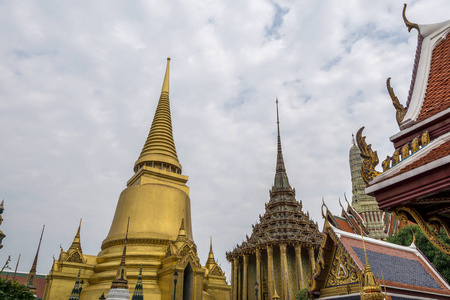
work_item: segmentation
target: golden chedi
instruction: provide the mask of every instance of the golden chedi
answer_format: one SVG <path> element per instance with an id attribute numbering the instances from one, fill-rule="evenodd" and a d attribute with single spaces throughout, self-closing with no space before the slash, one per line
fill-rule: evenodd
<path id="1" fill-rule="evenodd" d="M 120 195 L 109 233 L 103 242 L 94 267 L 86 272 L 87 282 L 83 288 L 80 300 L 97 300 L 103 294 L 108 293 L 122 258 L 128 220 L 130 218 L 127 241 L 126 264 L 127 279 L 130 287 L 134 287 L 139 277 L 142 264 L 142 286 L 144 299 L 173 299 L 176 286 L 176 299 L 229 299 L 230 288 L 226 283 L 226 278 L 221 269 L 214 285 L 209 285 L 208 268 L 201 266 L 192 234 L 189 188 L 186 184 L 189 178 L 182 174 L 182 167 L 178 159 L 173 137 L 169 98 L 169 67 L 170 59 L 169 57 L 161 93 L 149 134 L 139 157 L 134 166 L 134 174 L 129 180 L 126 187 Z M 179 276 L 175 287 L 174 276 L 175 271 Z"/>

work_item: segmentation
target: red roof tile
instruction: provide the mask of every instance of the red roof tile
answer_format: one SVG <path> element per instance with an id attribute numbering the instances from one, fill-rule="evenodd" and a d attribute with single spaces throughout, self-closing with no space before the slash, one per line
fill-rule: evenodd
<path id="1" fill-rule="evenodd" d="M 336 216 L 333 216 L 336 222 L 341 230 L 351 233 L 355 233 L 351 227 L 348 223 L 347 220 L 341 218 Z"/>
<path id="2" fill-rule="evenodd" d="M 416 121 L 421 121 L 430 117 L 450 107 L 450 39 L 446 38 L 438 44 L 433 50 L 427 88 L 423 104 L 421 111 Z"/>

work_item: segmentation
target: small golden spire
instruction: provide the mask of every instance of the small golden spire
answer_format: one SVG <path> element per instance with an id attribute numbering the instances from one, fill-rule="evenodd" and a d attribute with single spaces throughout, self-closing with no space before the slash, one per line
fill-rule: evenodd
<path id="1" fill-rule="evenodd" d="M 36 293 L 36 276 L 37 262 L 40 248 L 44 231 L 45 227 L 45 225 L 43 225 L 43 226 L 39 242 L 36 254 L 32 266 L 28 275 L 27 274 L 26 284 L 27 288 L 34 294 Z"/>
<path id="2" fill-rule="evenodd" d="M 215 264 L 215 260 L 213 251 L 212 246 L 212 235 L 210 238 L 210 249 L 208 257 L 206 264 L 206 267 L 209 268 Z"/>
<path id="3" fill-rule="evenodd" d="M 80 232 L 82 220 L 82 218 L 80 218 L 80 220 L 76 235 L 75 236 L 71 246 L 70 246 L 68 251 L 71 250 L 79 249 L 81 252 L 81 247 Z"/>
<path id="4" fill-rule="evenodd" d="M 365 258 L 364 281 L 364 283 L 362 295 L 362 299 L 369 300 L 380 300 L 385 299 L 382 290 L 377 281 L 374 274 L 372 273 L 371 268 L 369 263 L 366 249 L 362 232 L 361 231 L 361 236 L 364 250 Z"/>
<path id="5" fill-rule="evenodd" d="M 125 238 L 123 251 L 120 264 L 116 274 L 116 276 L 112 283 L 111 288 L 112 289 L 120 288 L 124 289 L 128 289 L 128 283 L 126 273 L 126 266 L 125 262 L 126 258 L 126 250 L 128 234 L 129 225 L 130 217 L 128 217 L 128 220 L 126 234 Z"/>

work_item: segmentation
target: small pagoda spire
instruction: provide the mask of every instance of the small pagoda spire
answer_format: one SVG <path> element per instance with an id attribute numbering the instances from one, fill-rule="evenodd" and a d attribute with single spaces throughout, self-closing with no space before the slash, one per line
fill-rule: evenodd
<path id="1" fill-rule="evenodd" d="M 79 300 L 80 298 L 81 289 L 82 289 L 80 282 L 81 269 L 80 267 L 76 281 L 74 285 L 74 287 L 69 298 L 69 300 Z"/>
<path id="2" fill-rule="evenodd" d="M 179 231 L 176 242 L 185 242 L 186 240 L 186 232 L 184 222 L 184 218 L 182 218 L 182 219 Z"/>
<path id="3" fill-rule="evenodd" d="M 364 280 L 364 284 L 362 294 L 362 298 L 360 299 L 369 300 L 380 300 L 385 299 L 384 295 L 381 288 L 376 279 L 374 274 L 373 274 L 369 263 L 366 249 L 364 241 L 363 235 L 361 232 L 361 236 L 364 250 L 365 258 Z"/>
<path id="4" fill-rule="evenodd" d="M 134 171 L 136 172 L 144 165 L 146 165 L 161 169 L 169 169 L 169 171 L 181 174 L 181 164 L 179 163 L 174 142 L 172 128 L 169 97 L 169 74 L 170 58 L 168 58 L 166 71 L 159 101 L 156 110 L 149 134 L 139 157 L 134 166 Z"/>
<path id="5" fill-rule="evenodd" d="M 142 264 L 141 262 L 139 274 L 135 288 L 133 295 L 131 300 L 143 300 L 143 292 L 142 275 Z"/>
<path id="6" fill-rule="evenodd" d="M 206 264 L 206 267 L 209 268 L 209 267 L 214 265 L 215 264 L 215 260 L 213 251 L 212 246 L 212 235 L 210 238 L 210 249 L 208 257 Z"/>
<path id="7" fill-rule="evenodd" d="M 279 199 L 274 199 L 275 195 L 281 192 L 287 193 L 292 196 L 295 194 L 289 183 L 288 177 L 286 171 L 282 152 L 280 132 L 278 102 L 279 104 L 278 97 L 276 100 L 277 122 L 277 155 L 276 172 L 274 180 L 274 184 L 270 193 L 271 195 L 271 201 L 281 200 Z M 283 199 L 286 197 L 282 197 Z"/>
<path id="8" fill-rule="evenodd" d="M 81 226 L 82 220 L 82 218 L 80 218 L 80 220 L 76 235 L 75 236 L 71 246 L 70 246 L 69 250 L 74 250 L 79 249 L 81 251 L 80 233 Z"/>
<path id="9" fill-rule="evenodd" d="M 127 228 L 123 251 L 120 264 L 116 274 L 116 276 L 112 283 L 111 288 L 112 289 L 128 289 L 128 283 L 126 273 L 126 267 L 125 263 L 126 257 L 126 252 L 128 233 L 130 216 L 128 218 Z"/>
<path id="10" fill-rule="evenodd" d="M 36 274 L 37 262 L 40 248 L 43 235 L 45 227 L 45 225 L 43 225 L 43 226 L 39 242 L 37 250 L 33 264 L 28 275 L 27 274 L 26 284 L 27 288 L 34 294 L 36 293 Z"/>

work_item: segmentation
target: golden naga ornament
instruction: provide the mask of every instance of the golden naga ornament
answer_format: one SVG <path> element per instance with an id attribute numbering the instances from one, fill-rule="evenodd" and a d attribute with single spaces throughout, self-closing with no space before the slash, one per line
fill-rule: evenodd
<path id="1" fill-rule="evenodd" d="M 371 144 L 367 145 L 365 139 L 367 138 L 362 136 L 362 132 L 365 128 L 363 125 L 358 131 L 356 137 L 357 143 L 360 150 L 361 154 L 360 154 L 363 159 L 361 166 L 361 174 L 364 181 L 367 185 L 375 177 L 381 174 L 381 172 L 375 170 L 375 167 L 378 165 L 379 161 L 378 157 L 377 152 L 371 149 Z"/>
<path id="2" fill-rule="evenodd" d="M 446 255 L 450 255 L 450 246 L 441 241 L 437 236 L 441 227 L 445 230 L 446 234 L 450 237 L 450 230 L 444 221 L 437 217 L 430 218 L 428 224 L 422 217 L 414 208 L 408 207 L 399 207 L 395 209 L 395 214 L 398 219 L 406 225 L 408 220 L 408 214 L 412 217 L 420 228 L 428 240 L 439 250 Z"/>
<path id="3" fill-rule="evenodd" d="M 390 84 L 391 77 L 388 77 L 386 83 L 388 92 L 390 96 L 395 109 L 396 109 L 396 119 L 399 127 L 401 124 L 401 123 L 403 120 L 406 113 L 406 109 L 405 108 L 400 102 L 396 96 L 393 89 Z"/>

